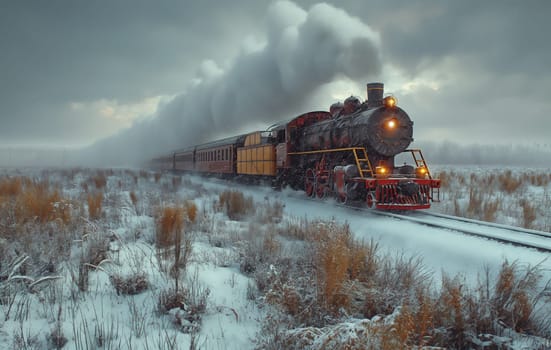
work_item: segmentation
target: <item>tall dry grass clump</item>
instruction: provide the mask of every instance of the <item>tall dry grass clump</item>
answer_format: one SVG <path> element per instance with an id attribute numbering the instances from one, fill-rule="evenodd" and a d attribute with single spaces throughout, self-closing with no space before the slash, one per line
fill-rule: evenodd
<path id="1" fill-rule="evenodd" d="M 167 206 L 161 209 L 158 215 L 157 221 L 156 240 L 157 246 L 165 248 L 174 245 L 175 238 L 179 233 L 183 232 L 186 221 L 190 223 L 195 222 L 197 215 L 197 207 L 194 202 L 188 201 L 181 205 Z"/>
<path id="2" fill-rule="evenodd" d="M 0 197 L 15 197 L 19 195 L 22 191 L 23 186 L 23 182 L 22 178 L 18 177 L 12 178 L 6 178 L 0 179 Z"/>
<path id="3" fill-rule="evenodd" d="M 521 200 L 520 204 L 522 211 L 522 221 L 521 223 L 523 227 L 528 228 L 533 228 L 533 225 L 537 218 L 537 214 L 536 209 L 528 200 Z"/>
<path id="4" fill-rule="evenodd" d="M 168 247 L 174 244 L 174 239 L 177 233 L 181 232 L 184 226 L 184 218 L 185 210 L 183 207 L 171 206 L 167 206 L 161 210 L 160 215 L 158 219 L 158 225 L 157 229 L 156 242 L 159 247 Z"/>
<path id="5" fill-rule="evenodd" d="M 178 293 L 180 289 L 179 277 L 181 268 L 185 270 L 192 251 L 192 243 L 189 235 L 183 236 L 185 225 L 194 223 L 197 215 L 197 208 L 194 202 L 188 201 L 183 205 L 177 206 L 170 206 L 163 208 L 159 214 L 156 239 L 158 247 L 162 249 L 161 254 L 164 258 L 169 258 L 169 251 L 170 247 L 174 247 L 174 263 L 170 269 L 170 275 L 174 278 L 175 286 L 175 292 Z"/>
<path id="6" fill-rule="evenodd" d="M 513 175 L 511 170 L 508 170 L 498 176 L 498 182 L 499 180 L 501 190 L 502 190 L 507 193 L 510 194 L 517 191 L 523 183 L 523 176 L 517 177 Z"/>
<path id="7" fill-rule="evenodd" d="M 348 271 L 351 266 L 350 264 L 351 260 L 349 254 L 350 234 L 347 227 L 343 227 L 338 233 L 333 230 L 326 231 L 318 243 L 317 252 L 317 257 L 319 269 L 318 277 L 319 287 L 319 293 L 326 308 L 334 312 L 341 308 L 348 309 L 349 305 L 349 296 L 344 292 L 343 287 L 345 282 L 349 277 Z"/>
<path id="8" fill-rule="evenodd" d="M 105 173 L 101 171 L 96 174 L 96 175 L 92 177 L 92 181 L 97 189 L 99 190 L 105 188 L 107 184 L 107 177 Z"/>
<path id="9" fill-rule="evenodd" d="M 103 196 L 103 192 L 97 192 L 95 193 L 89 193 L 87 196 L 88 210 L 89 218 L 95 220 L 99 219 L 101 216 L 102 208 Z"/>
<path id="10" fill-rule="evenodd" d="M 155 173 L 154 174 L 154 179 L 155 183 L 159 183 L 160 180 L 162 176 L 162 173 L 158 172 L 157 172 Z"/>
<path id="11" fill-rule="evenodd" d="M 138 197 L 134 190 L 129 193 L 129 196 L 133 206 L 134 206 L 135 211 L 138 212 Z"/>
<path id="12" fill-rule="evenodd" d="M 4 182 L 0 191 L 0 196 L 4 195 L 8 200 L 4 204 L 9 206 L 14 215 L 15 224 L 19 225 L 29 222 L 37 222 L 41 224 L 53 221 L 58 221 L 64 224 L 68 224 L 71 220 L 71 215 L 72 205 L 70 201 L 62 197 L 58 189 L 51 189 L 49 183 L 45 181 L 34 181 L 25 178 L 21 179 L 12 179 Z"/>
<path id="13" fill-rule="evenodd" d="M 290 225 L 288 230 L 281 231 L 284 235 L 291 238 L 304 240 L 307 246 L 305 250 L 312 251 L 304 256 L 294 258 L 294 262 L 286 261 L 283 266 L 294 264 L 297 271 L 278 271 L 278 278 L 265 280 L 262 270 L 255 272 L 258 277 L 257 284 L 260 290 L 268 290 L 267 299 L 270 303 L 282 306 L 284 310 L 297 318 L 297 322 L 304 324 L 325 324 L 329 318 L 337 317 L 343 313 L 361 313 L 363 303 L 358 303 L 357 296 L 365 298 L 365 284 L 372 280 L 377 269 L 378 260 L 376 256 L 377 244 L 367 244 L 354 240 L 347 224 L 342 225 L 332 222 L 317 222 L 311 223 L 301 222 L 296 225 Z M 309 292 L 312 287 L 314 291 Z"/>
<path id="14" fill-rule="evenodd" d="M 245 217 L 254 213 L 254 205 L 252 197 L 246 197 L 242 192 L 233 190 L 228 190 L 220 193 L 218 203 L 218 209 L 225 211 L 225 212 L 231 220 L 239 220 Z"/>

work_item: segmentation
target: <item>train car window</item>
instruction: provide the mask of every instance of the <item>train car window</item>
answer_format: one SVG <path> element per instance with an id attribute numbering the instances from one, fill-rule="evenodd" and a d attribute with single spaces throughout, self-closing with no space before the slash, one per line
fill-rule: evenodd
<path id="1" fill-rule="evenodd" d="M 284 143 L 285 141 L 285 129 L 284 129 L 277 131 L 277 142 L 280 143 Z"/>

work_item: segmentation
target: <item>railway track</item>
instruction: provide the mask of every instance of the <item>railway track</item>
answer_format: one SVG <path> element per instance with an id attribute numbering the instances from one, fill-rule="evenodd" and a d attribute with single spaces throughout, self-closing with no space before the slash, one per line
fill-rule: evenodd
<path id="1" fill-rule="evenodd" d="M 436 213 L 428 212 L 414 212 L 406 214 L 400 214 L 366 209 L 362 209 L 374 214 L 413 222 L 432 227 L 440 228 L 458 232 L 465 234 L 484 238 L 523 247 L 532 248 L 544 252 L 551 252 L 551 233 L 540 231 L 525 229 L 517 227 L 492 223 Z"/>
<path id="2" fill-rule="evenodd" d="M 415 211 L 401 214 L 370 209 L 355 205 L 334 203 L 306 197 L 301 197 L 306 200 L 313 201 L 355 210 L 364 211 L 374 215 L 390 217 L 432 227 L 444 229 L 457 232 L 464 234 L 488 239 L 510 244 L 521 247 L 531 248 L 543 252 L 551 252 L 551 233 L 541 231 L 526 229 L 514 226 L 493 223 L 454 216 L 424 211 Z"/>
<path id="3" fill-rule="evenodd" d="M 403 214 L 375 210 L 356 205 L 344 204 L 339 204 L 332 201 L 322 200 L 306 197 L 303 192 L 286 195 L 294 198 L 309 201 L 361 211 L 376 215 L 390 217 L 419 224 L 461 233 L 468 235 L 484 238 L 523 247 L 535 249 L 542 252 L 551 252 L 551 233 L 512 226 L 481 221 L 426 211 L 416 211 Z"/>

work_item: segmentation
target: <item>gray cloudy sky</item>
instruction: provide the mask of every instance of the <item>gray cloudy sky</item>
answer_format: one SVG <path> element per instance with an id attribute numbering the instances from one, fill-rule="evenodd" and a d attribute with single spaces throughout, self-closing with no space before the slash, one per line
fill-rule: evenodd
<path id="1" fill-rule="evenodd" d="M 327 1 L 328 7 L 311 0 L 278 3 L 262 0 L 141 1 L 3 0 L 0 4 L 0 146 L 82 146 L 110 137 L 98 146 L 105 153 L 110 147 L 147 148 L 147 143 L 136 145 L 143 139 L 159 140 L 159 149 L 186 146 L 187 140 L 206 139 L 228 131 L 254 129 L 305 111 L 323 108 L 352 94 L 365 98 L 365 83 L 369 80 L 383 81 L 388 92 L 394 93 L 415 122 L 414 137 L 419 141 L 453 141 L 464 144 L 550 144 L 551 126 L 551 46 L 549 42 L 551 1 L 535 1 L 339 0 Z M 159 120 L 178 127 L 157 127 Z M 192 126 L 195 132 L 193 136 L 181 138 Z M 115 139 L 125 140 L 124 146 Z"/>

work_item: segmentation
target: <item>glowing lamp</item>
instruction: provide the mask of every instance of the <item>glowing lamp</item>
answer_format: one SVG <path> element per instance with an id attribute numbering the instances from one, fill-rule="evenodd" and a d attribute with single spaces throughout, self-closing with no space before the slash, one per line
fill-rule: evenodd
<path id="1" fill-rule="evenodd" d="M 392 108 L 396 106 L 397 102 L 396 98 L 393 96 L 386 96 L 383 101 L 384 105 L 388 108 Z"/>
<path id="2" fill-rule="evenodd" d="M 428 172 L 427 168 L 423 166 L 416 168 L 416 174 L 417 178 L 425 178 L 427 176 Z"/>
<path id="3" fill-rule="evenodd" d="M 375 172 L 378 177 L 384 177 L 389 176 L 389 169 L 383 166 L 378 166 L 375 168 Z"/>
<path id="4" fill-rule="evenodd" d="M 389 130 L 395 129 L 398 125 L 398 123 L 396 119 L 390 119 L 386 121 L 385 124 L 386 129 L 390 129 Z"/>

